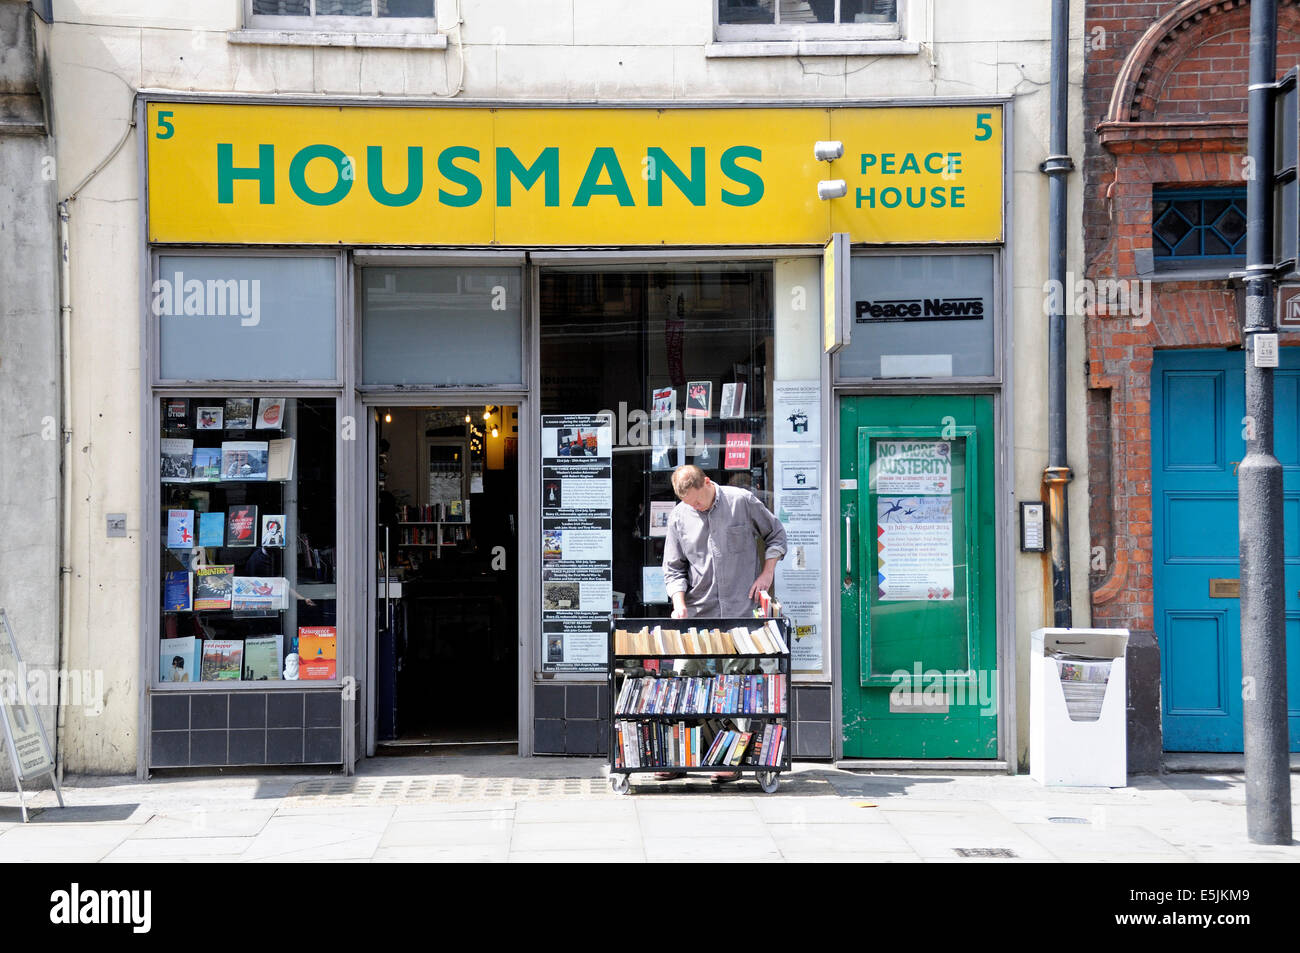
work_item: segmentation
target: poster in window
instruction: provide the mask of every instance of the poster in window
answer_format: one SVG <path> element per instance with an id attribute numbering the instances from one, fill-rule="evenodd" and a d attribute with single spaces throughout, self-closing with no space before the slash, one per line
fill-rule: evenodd
<path id="1" fill-rule="evenodd" d="M 878 575 L 878 600 L 883 601 L 952 601 L 954 596 L 953 537 L 952 496 L 927 495 L 907 497 L 877 496 Z"/>
<path id="2" fill-rule="evenodd" d="M 897 439 L 876 439 L 871 476 L 875 492 L 881 495 L 950 495 L 952 490 L 952 445 L 950 441 Z"/>
<path id="3" fill-rule="evenodd" d="M 818 380 L 774 381 L 772 416 L 774 452 L 775 502 L 774 511 L 786 530 L 787 550 L 775 569 L 775 591 L 792 626 L 791 664 L 796 672 L 822 672 L 826 666 L 822 619 L 822 564 L 820 410 L 821 385 Z"/>
<path id="4" fill-rule="evenodd" d="M 613 421 L 609 415 L 544 415 L 542 419 L 542 626 L 544 642 L 543 668 L 547 671 L 601 671 L 606 661 L 608 620 L 614 608 L 612 573 L 612 449 Z"/>

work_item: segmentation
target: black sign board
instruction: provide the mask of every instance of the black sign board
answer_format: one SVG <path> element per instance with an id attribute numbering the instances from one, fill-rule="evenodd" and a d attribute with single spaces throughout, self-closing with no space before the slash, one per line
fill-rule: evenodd
<path id="1" fill-rule="evenodd" d="M 1274 200 L 1274 259 L 1278 266 L 1277 278 L 1300 277 L 1297 271 L 1298 254 L 1300 250 L 1300 181 L 1297 176 L 1300 163 L 1300 99 L 1297 94 L 1297 68 L 1292 68 L 1278 83 L 1274 104 L 1275 111 Z"/>

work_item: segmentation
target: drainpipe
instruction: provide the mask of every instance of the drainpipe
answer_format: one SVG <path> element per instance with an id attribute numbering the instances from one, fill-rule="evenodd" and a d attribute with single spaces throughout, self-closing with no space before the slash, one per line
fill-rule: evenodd
<path id="1" fill-rule="evenodd" d="M 58 202 L 60 286 L 60 338 L 59 343 L 61 374 L 60 393 L 60 456 L 61 496 L 59 571 L 60 605 L 60 635 L 59 666 L 61 671 L 69 662 L 71 587 L 71 534 L 72 486 L 71 473 L 70 326 L 72 309 L 69 228 L 70 214 L 68 200 Z M 61 696 L 56 701 L 56 777 L 61 784 L 64 778 L 66 714 L 65 700 Z M 64 678 L 57 680 L 59 696 L 63 691 Z"/>
<path id="2" fill-rule="evenodd" d="M 1050 287 L 1062 290 L 1062 294 L 1050 295 L 1049 332 L 1048 403 L 1049 432 L 1048 461 L 1043 477 L 1049 500 L 1054 627 L 1069 628 L 1072 624 L 1068 505 L 1066 489 L 1072 477 L 1066 458 L 1066 329 L 1063 311 L 1065 295 L 1070 292 L 1066 282 L 1067 221 L 1067 176 L 1075 167 L 1068 153 L 1068 64 L 1069 0 L 1053 0 L 1050 91 L 1051 105 L 1049 155 L 1040 166 L 1040 171 L 1049 176 L 1049 225 L 1048 258 Z"/>

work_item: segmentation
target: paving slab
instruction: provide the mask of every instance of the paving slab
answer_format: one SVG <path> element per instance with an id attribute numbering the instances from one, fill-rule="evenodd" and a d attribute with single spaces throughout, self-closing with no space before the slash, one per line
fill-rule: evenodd
<path id="1" fill-rule="evenodd" d="M 640 848 L 642 844 L 642 835 L 635 824 L 599 822 L 593 823 L 581 823 L 564 821 L 546 824 L 522 824 L 514 827 L 510 842 L 511 851 L 560 851 L 586 849 L 595 846 L 612 849 Z"/>
<path id="2" fill-rule="evenodd" d="M 700 862 L 747 862 L 767 860 L 778 861 L 783 859 L 779 849 L 772 838 L 695 837 L 648 839 L 644 848 L 647 862 L 679 862 L 683 863 Z"/>
<path id="3" fill-rule="evenodd" d="M 455 819 L 396 821 L 388 825 L 380 840 L 380 848 L 407 847 L 440 847 L 509 845 L 514 826 L 509 818 L 467 820 Z"/>
<path id="4" fill-rule="evenodd" d="M 885 815 L 879 810 L 875 802 L 860 801 L 855 799 L 819 798 L 806 801 L 799 799 L 773 799 L 767 798 L 754 801 L 754 809 L 758 816 L 770 824 L 807 824 L 811 825 L 834 824 L 866 824 L 875 825 L 887 823 Z"/>
<path id="5" fill-rule="evenodd" d="M 197 810 L 184 810 L 155 814 L 136 832 L 132 835 L 132 839 L 214 838 L 251 836 L 260 832 L 276 813 L 272 808 L 249 810 L 209 810 L 201 808 Z"/>
<path id="6" fill-rule="evenodd" d="M 509 848 L 507 843 L 486 843 L 482 844 L 462 844 L 450 846 L 423 845 L 379 847 L 372 856 L 371 863 L 503 863 L 509 858 Z"/>
<path id="7" fill-rule="evenodd" d="M 83 823 L 78 824 L 39 826 L 32 824 L 17 827 L 0 834 L 0 863 L 21 862 L 98 862 L 130 836 L 136 828 L 121 824 L 98 825 Z"/>
<path id="8" fill-rule="evenodd" d="M 815 825 L 769 824 L 766 829 L 783 854 L 788 854 L 788 850 L 862 854 L 866 852 L 882 852 L 905 853 L 911 852 L 911 848 L 904 836 L 889 825 L 853 825 L 821 824 Z"/>
<path id="9" fill-rule="evenodd" d="M 582 849 L 580 850 L 545 850 L 541 851 L 521 850 L 512 850 L 507 860 L 511 863 L 591 863 L 620 864 L 645 861 L 645 854 L 639 849 L 618 850 L 604 849 Z"/>
<path id="10" fill-rule="evenodd" d="M 120 844 L 104 858 L 108 863 L 125 859 L 148 858 L 168 861 L 175 858 L 188 857 L 194 859 L 206 859 L 220 854 L 238 858 L 255 841 L 252 836 L 241 837 L 228 836 L 224 837 L 129 838 Z"/>
<path id="11" fill-rule="evenodd" d="M 1185 860 L 1191 859 L 1168 841 L 1141 827 L 1116 827 L 1098 829 L 1083 825 L 1019 824 L 1019 830 L 1058 856 L 1086 854 L 1112 856 L 1123 854 L 1135 860 L 1143 860 L 1150 856 L 1178 856 Z"/>
<path id="12" fill-rule="evenodd" d="M 638 805 L 624 797 L 612 800 L 542 800 L 518 802 L 514 815 L 515 823 L 592 822 L 627 823 L 635 824 L 638 816 Z"/>

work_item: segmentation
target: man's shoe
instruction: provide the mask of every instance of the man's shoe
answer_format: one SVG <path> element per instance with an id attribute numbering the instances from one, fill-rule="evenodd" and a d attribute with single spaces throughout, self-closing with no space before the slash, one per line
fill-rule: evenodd
<path id="1" fill-rule="evenodd" d="M 712 775 L 711 780 L 714 783 L 724 783 L 736 781 L 741 777 L 740 772 L 720 772 Z"/>
<path id="2" fill-rule="evenodd" d="M 655 773 L 654 778 L 660 781 L 664 781 L 680 779 L 686 777 L 686 772 L 676 771 L 678 772 L 659 772 Z"/>

